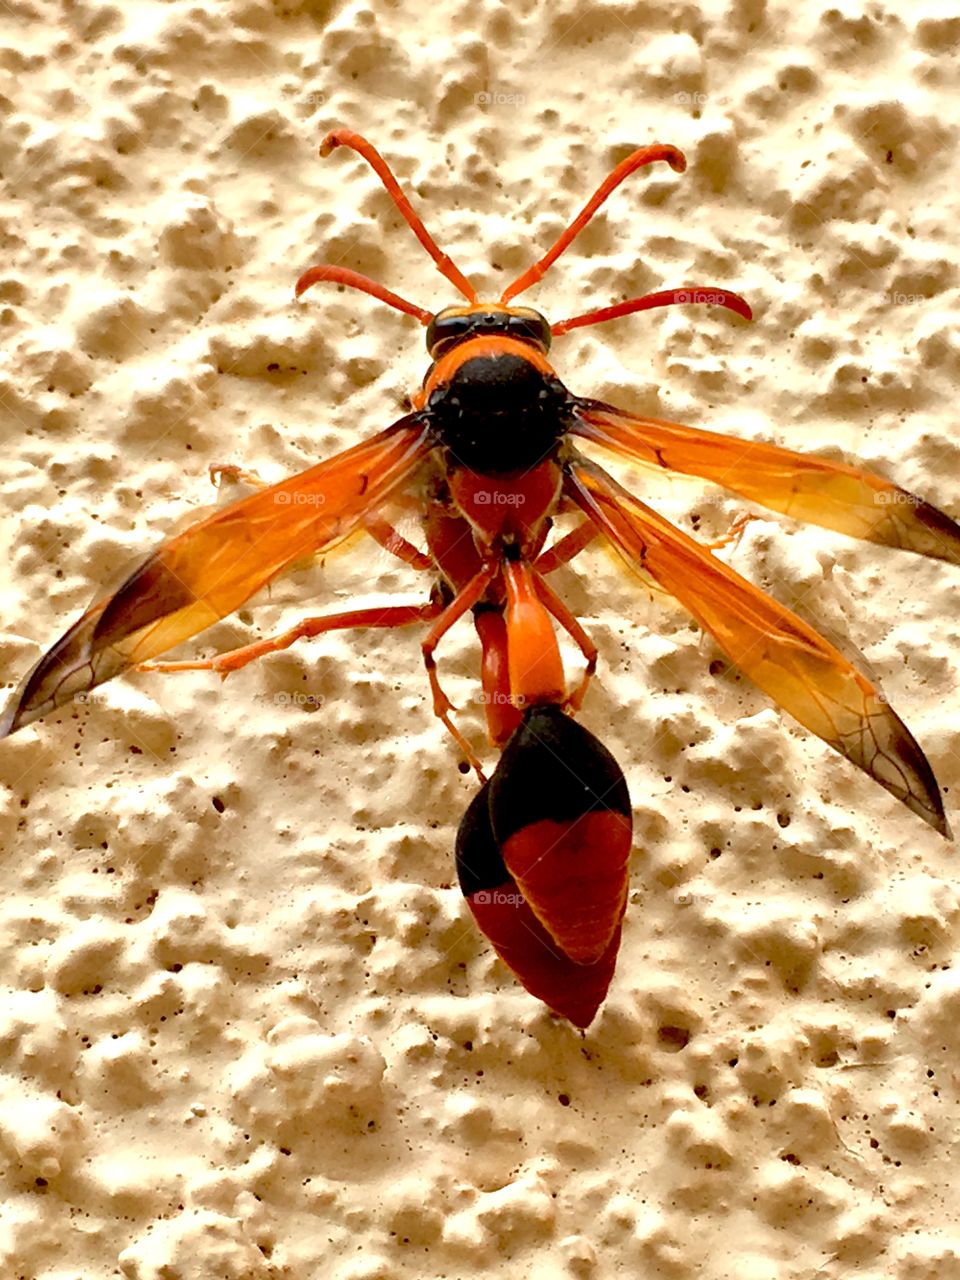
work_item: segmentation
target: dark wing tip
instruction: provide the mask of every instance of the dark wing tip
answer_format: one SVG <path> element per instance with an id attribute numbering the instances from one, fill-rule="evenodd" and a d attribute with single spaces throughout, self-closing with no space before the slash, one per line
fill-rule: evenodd
<path id="1" fill-rule="evenodd" d="M 22 725 L 18 720 L 18 714 L 20 707 L 20 699 L 14 695 L 0 716 L 0 739 L 8 737 Z"/>
<path id="2" fill-rule="evenodd" d="M 949 840 L 953 839 L 952 831 L 945 814 L 938 789 L 921 796 L 910 794 L 897 796 L 908 809 L 922 819 L 945 839 Z"/>
<path id="3" fill-rule="evenodd" d="M 35 679 L 37 668 L 33 668 L 11 699 L 0 716 L 0 740 L 4 739 L 53 711 L 67 699 L 58 700 L 50 698 L 38 703 L 34 696 L 39 681 Z"/>
<path id="4" fill-rule="evenodd" d="M 27 673 L 0 716 L 0 739 L 6 738 L 45 714 L 54 709 L 54 703 L 36 705 L 36 693 L 48 671 L 49 665 L 48 660 L 49 654 L 45 654 Z"/>
<path id="5" fill-rule="evenodd" d="M 938 790 L 932 798 L 936 801 L 935 807 L 928 808 L 922 804 L 911 804 L 912 796 L 906 800 L 907 806 L 922 818 L 947 841 L 953 841 L 953 833 L 944 811 L 941 798 Z"/>
<path id="6" fill-rule="evenodd" d="M 872 760 L 856 761 L 877 781 L 914 813 L 925 821 L 945 839 L 952 839 L 952 833 L 946 817 L 939 785 L 930 763 L 916 739 L 888 703 L 881 719 L 873 718 L 872 723 L 875 734 L 879 731 L 880 738 L 874 737 L 876 752 Z"/>
<path id="7" fill-rule="evenodd" d="M 914 499 L 916 518 L 929 534 L 930 544 L 926 554 L 953 564 L 960 564 L 960 525 L 939 508 L 921 499 Z"/>

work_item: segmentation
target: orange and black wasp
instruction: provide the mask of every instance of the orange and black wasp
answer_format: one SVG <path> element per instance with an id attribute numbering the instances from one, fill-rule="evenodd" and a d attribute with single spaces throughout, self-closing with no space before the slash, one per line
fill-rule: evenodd
<path id="1" fill-rule="evenodd" d="M 309 268 L 296 283 L 297 297 L 320 281 L 353 287 L 413 317 L 424 326 L 431 363 L 409 413 L 382 432 L 299 474 L 234 502 L 160 544 L 112 593 L 96 601 L 28 673 L 0 724 L 0 734 L 13 732 L 135 665 L 163 671 L 210 670 L 226 676 L 254 659 L 336 628 L 426 626 L 421 645 L 435 709 L 483 784 L 460 825 L 455 848 L 460 886 L 480 927 L 525 988 L 580 1027 L 592 1021 L 612 979 L 627 893 L 632 811 L 622 770 L 604 746 L 574 719 L 595 669 L 598 650 L 547 579 L 598 538 L 686 608 L 732 662 L 784 709 L 941 833 L 949 835 L 938 785 L 922 750 L 871 680 L 807 622 L 766 595 L 627 490 L 577 447 L 583 441 L 626 459 L 710 480 L 763 507 L 837 532 L 960 564 L 960 528 L 948 516 L 879 475 L 845 464 L 638 415 L 569 392 L 550 363 L 551 339 L 581 327 L 682 301 L 712 302 L 750 320 L 747 302 L 726 290 L 686 286 L 623 301 L 555 323 L 513 300 L 539 280 L 617 187 L 634 171 L 659 161 L 682 173 L 685 157 L 673 146 L 656 144 L 636 150 L 615 167 L 547 252 L 507 287 L 497 302 L 479 300 L 474 287 L 434 242 L 380 154 L 357 133 L 339 128 L 324 139 L 320 155 L 347 146 L 369 163 L 420 242 L 465 301 L 431 313 L 344 266 L 325 264 Z M 288 566 L 337 543 L 363 529 L 392 554 L 431 577 L 431 594 L 420 604 L 368 608 L 306 619 L 284 633 L 202 661 L 150 662 L 240 607 Z M 490 742 L 501 754 L 490 779 L 455 722 L 436 672 L 435 650 L 451 626 L 470 613 L 480 642 L 480 674 Z M 391 504 L 405 498 L 421 512 L 422 544 L 402 536 L 390 518 Z M 556 628 L 578 645 L 586 666 L 574 689 L 566 682 Z M 561 514 L 577 520 L 562 536 L 554 523 Z"/>

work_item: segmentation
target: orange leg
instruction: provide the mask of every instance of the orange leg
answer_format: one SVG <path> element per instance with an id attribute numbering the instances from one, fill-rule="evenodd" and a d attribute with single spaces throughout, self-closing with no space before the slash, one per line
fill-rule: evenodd
<path id="1" fill-rule="evenodd" d="M 537 574 L 544 575 L 550 573 L 570 561 L 599 536 L 599 531 L 590 521 L 585 521 L 561 538 L 535 560 L 533 566 Z"/>
<path id="2" fill-rule="evenodd" d="M 221 478 L 225 478 L 236 483 L 243 483 L 257 489 L 262 489 L 268 486 L 269 482 L 264 480 L 254 471 L 245 469 L 235 464 L 215 464 L 210 465 L 208 469 L 211 483 L 219 490 Z"/>
<path id="3" fill-rule="evenodd" d="M 165 673 L 204 670 L 214 671 L 224 679 L 253 661 L 269 654 L 287 649 L 299 639 L 312 638 L 325 632 L 354 627 L 395 628 L 433 620 L 443 611 L 443 603 L 440 599 L 419 605 L 391 606 L 353 611 L 322 617 L 306 618 L 284 633 L 215 656 L 206 660 L 141 663 L 137 669 Z"/>
<path id="4" fill-rule="evenodd" d="M 747 525 L 753 520 L 763 518 L 752 513 L 744 513 L 737 517 L 733 522 L 726 533 L 717 539 L 703 545 L 709 550 L 716 550 L 733 543 L 738 543 Z"/>
<path id="5" fill-rule="evenodd" d="M 486 562 L 464 586 L 436 619 L 421 645 L 422 653 L 432 691 L 434 712 L 447 728 L 482 782 L 486 780 L 479 760 L 469 744 L 451 720 L 450 713 L 455 709 L 440 686 L 436 671 L 435 651 L 440 641 L 456 622 L 480 600 L 496 576 L 500 566 L 495 562 Z"/>
<path id="6" fill-rule="evenodd" d="M 562 601 L 540 576 L 538 571 L 536 578 L 537 593 L 543 603 L 559 624 L 571 637 L 578 646 L 586 662 L 585 670 L 580 684 L 573 694 L 568 697 L 564 705 L 566 709 L 575 714 L 580 708 L 591 680 L 596 670 L 598 655 L 598 649 L 577 619 Z M 573 532 L 581 533 L 582 526 Z"/>
<path id="7" fill-rule="evenodd" d="M 407 540 L 383 518 L 371 514 L 364 519 L 364 528 L 379 545 L 404 562 L 421 571 L 428 571 L 436 568 L 434 560 Z"/>

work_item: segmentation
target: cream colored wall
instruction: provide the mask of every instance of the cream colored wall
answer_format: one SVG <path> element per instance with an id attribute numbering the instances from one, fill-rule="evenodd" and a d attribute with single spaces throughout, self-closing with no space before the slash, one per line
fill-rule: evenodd
<path id="1" fill-rule="evenodd" d="M 453 833 L 475 787 L 432 714 L 415 635 L 342 635 L 303 645 L 233 677 L 133 675 L 0 745 L 0 1274 L 42 1280 L 394 1279 L 468 1276 L 936 1280 L 960 1276 L 956 1165 L 960 915 L 955 850 L 724 669 L 686 617 L 596 556 L 555 579 L 601 648 L 601 669 L 581 717 L 622 762 L 634 799 L 638 840 L 623 948 L 609 999 L 584 1039 L 525 994 L 493 957 L 453 886 Z M 635 317 L 558 340 L 555 363 L 572 390 L 666 417 L 866 462 L 957 514 L 957 50 L 960 10 L 955 4 L 604 3 L 246 4 L 24 4 L 0 11 L 3 268 L 0 272 L 3 673 L 12 684 L 115 572 L 212 499 L 207 466 L 234 461 L 277 480 L 393 420 L 426 366 L 419 326 L 359 295 L 317 288 L 295 305 L 292 282 L 312 261 L 340 260 L 433 309 L 453 298 L 360 160 L 342 151 L 321 163 L 316 145 L 335 123 L 363 131 L 393 164 L 443 248 L 492 292 L 540 254 L 613 163 L 645 141 L 670 141 L 687 150 L 686 176 L 655 170 L 628 183 L 527 301 L 557 318 L 657 287 L 710 282 L 748 296 L 754 324 L 699 307 Z M 927 752 L 953 806 L 959 783 L 957 569 L 770 518 L 752 523 L 726 560 L 859 651 Z M 362 543 L 204 636 L 192 653 L 241 644 L 313 610 L 418 591 L 413 575 Z M 685 529 L 719 536 L 743 505 L 689 480 L 667 484 L 625 473 Z M 466 626 L 441 651 L 442 673 L 471 733 L 480 733 L 474 642 Z"/>

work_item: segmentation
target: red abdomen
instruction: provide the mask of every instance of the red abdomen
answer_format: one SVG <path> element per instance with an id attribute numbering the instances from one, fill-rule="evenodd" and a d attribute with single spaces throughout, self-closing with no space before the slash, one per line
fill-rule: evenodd
<path id="1" fill-rule="evenodd" d="M 506 746 L 496 772 L 473 801 L 458 830 L 456 853 L 461 886 L 477 923 L 527 990 L 580 1027 L 588 1025 L 606 994 L 614 969 L 626 900 L 632 825 L 629 797 L 621 770 L 604 746 L 554 704 L 531 708 Z"/>

